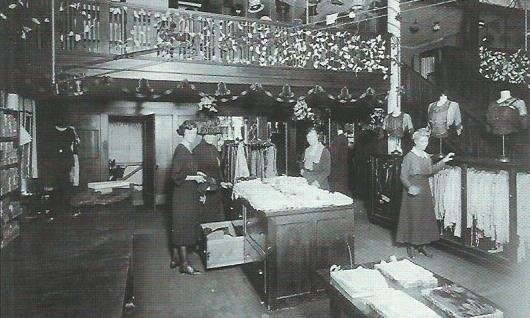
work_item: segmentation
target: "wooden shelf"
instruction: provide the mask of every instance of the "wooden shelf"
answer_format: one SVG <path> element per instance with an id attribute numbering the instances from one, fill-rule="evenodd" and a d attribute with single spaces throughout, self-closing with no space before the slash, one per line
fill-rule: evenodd
<path id="1" fill-rule="evenodd" d="M 17 162 L 14 163 L 2 165 L 0 165 L 0 170 L 5 170 L 11 168 L 17 168 L 19 163 Z"/>

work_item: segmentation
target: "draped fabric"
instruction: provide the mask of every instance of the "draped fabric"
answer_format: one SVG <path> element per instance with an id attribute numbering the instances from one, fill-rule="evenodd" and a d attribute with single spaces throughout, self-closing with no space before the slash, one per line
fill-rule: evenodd
<path id="1" fill-rule="evenodd" d="M 519 237 L 519 243 L 518 260 L 526 259 L 530 250 L 530 174 L 524 173 L 517 173 L 517 180 L 517 234 Z"/>
<path id="2" fill-rule="evenodd" d="M 454 236 L 461 237 L 462 232 L 461 225 L 462 214 L 461 199 L 461 167 L 454 167 L 452 168 L 444 169 L 432 177 L 430 179 L 431 190 L 434 198 L 436 219 L 443 221 L 444 228 L 454 228 Z"/>
<path id="3" fill-rule="evenodd" d="M 504 171 L 497 172 L 485 171 L 481 171 L 473 169 L 468 169 L 467 174 L 467 228 L 473 228 L 473 220 L 475 220 L 476 228 L 482 232 L 485 237 L 491 238 L 496 242 L 503 245 L 509 241 L 509 180 L 508 172 Z"/>
<path id="4" fill-rule="evenodd" d="M 246 144 L 242 142 L 235 142 L 227 141 L 223 146 L 221 162 L 222 162 L 223 181 L 233 183 L 239 178 L 246 178 L 250 177 L 261 178 L 269 178 L 277 175 L 277 165 L 276 167 L 277 151 L 275 145 L 271 143 L 264 143 L 258 142 Z"/>

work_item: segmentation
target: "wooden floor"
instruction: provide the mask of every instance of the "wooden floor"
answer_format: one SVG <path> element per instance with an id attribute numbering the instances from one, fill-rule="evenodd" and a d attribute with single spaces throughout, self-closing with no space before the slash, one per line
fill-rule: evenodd
<path id="1" fill-rule="evenodd" d="M 267 312 L 239 266 L 207 271 L 199 276 L 182 275 L 169 268 L 169 257 L 165 214 L 160 210 L 155 214 L 138 215 L 134 243 L 134 283 L 136 302 L 135 317 L 257 317 L 327 317 L 329 312 L 328 300 L 324 297 L 294 307 L 273 312 Z M 501 273 L 441 251 L 436 250 L 433 258 L 420 257 L 415 259 L 417 263 L 490 299 L 507 309 L 505 317 L 520 318 L 530 317 L 530 267 L 528 263 L 518 265 L 510 273 Z M 378 260 L 391 256 L 406 257 L 404 248 L 394 246 L 390 231 L 368 222 L 365 211 L 361 207 L 355 216 L 355 263 L 361 263 Z M 195 266 L 203 268 L 199 259 L 195 254 L 192 259 Z"/>

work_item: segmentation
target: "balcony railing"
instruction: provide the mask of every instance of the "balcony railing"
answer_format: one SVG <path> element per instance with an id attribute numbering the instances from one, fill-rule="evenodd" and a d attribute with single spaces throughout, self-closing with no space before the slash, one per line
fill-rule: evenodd
<path id="1" fill-rule="evenodd" d="M 35 0 L 30 8 L 33 16 L 43 22 L 35 26 L 23 41 L 24 50 L 18 54 L 50 56 L 52 33 L 54 29 L 55 53 L 59 62 L 66 60 L 69 66 L 97 57 L 112 58 L 139 53 L 155 58 L 177 61 L 203 61 L 228 65 L 250 65 L 278 67 L 311 68 L 355 72 L 387 72 L 388 52 L 385 36 L 362 36 L 343 30 L 332 29 L 320 30 L 267 21 L 199 12 L 170 9 L 143 8 L 125 4 L 106 1 L 75 1 L 69 0 L 55 1 L 54 24 L 52 28 L 50 1 Z M 25 59 L 32 61 L 34 57 L 30 56 Z"/>

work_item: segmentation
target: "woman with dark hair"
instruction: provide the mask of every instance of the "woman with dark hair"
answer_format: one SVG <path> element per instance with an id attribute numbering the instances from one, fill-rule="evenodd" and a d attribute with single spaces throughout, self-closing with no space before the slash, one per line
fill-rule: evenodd
<path id="1" fill-rule="evenodd" d="M 170 266 L 172 268 L 177 267 L 177 253 L 180 261 L 179 268 L 179 272 L 191 275 L 199 274 L 200 272 L 190 266 L 187 257 L 187 251 L 186 247 L 190 245 L 195 245 L 198 239 L 198 227 L 200 223 L 200 214 L 201 210 L 199 200 L 198 188 L 197 184 L 205 181 L 204 177 L 197 175 L 197 162 L 193 154 L 193 149 L 197 135 L 197 126 L 195 122 L 187 120 L 179 127 L 177 132 L 184 137 L 180 144 L 176 147 L 172 162 L 171 179 L 174 186 L 172 196 L 172 212 L 171 233 L 172 255 Z"/>
<path id="2" fill-rule="evenodd" d="M 424 152 L 429 142 L 430 133 L 427 129 L 423 128 L 417 131 L 413 134 L 413 138 L 415 145 L 410 152 L 405 155 L 402 163 L 400 179 L 404 187 L 401 206 L 397 228 L 396 238 L 396 242 L 406 244 L 408 256 L 412 258 L 414 255 L 413 247 L 420 253 L 430 257 L 433 255 L 425 250 L 425 245 L 430 243 L 439 239 L 439 231 L 435 214 L 433 201 L 429 183 L 429 177 L 439 171 L 445 168 L 445 163 L 451 160 L 454 154 L 450 153 L 439 162 L 433 165 L 430 155 Z"/>
<path id="3" fill-rule="evenodd" d="M 329 184 L 328 179 L 331 169 L 330 151 L 322 144 L 323 139 L 323 135 L 313 127 L 308 130 L 306 137 L 309 146 L 305 151 L 303 161 L 303 167 L 300 174 L 307 180 L 309 184 L 325 190 L 329 190 Z"/>

